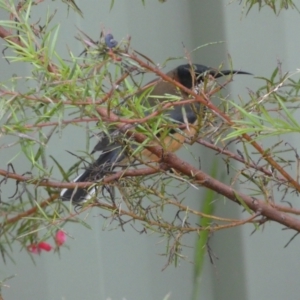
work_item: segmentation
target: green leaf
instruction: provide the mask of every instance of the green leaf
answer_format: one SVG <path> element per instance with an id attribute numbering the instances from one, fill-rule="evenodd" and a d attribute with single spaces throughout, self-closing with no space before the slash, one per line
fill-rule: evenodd
<path id="1" fill-rule="evenodd" d="M 204 261 L 205 261 L 205 256 L 207 249 L 207 245 L 210 231 L 204 228 L 208 228 L 211 222 L 211 219 L 206 217 L 200 217 L 199 223 L 201 229 L 198 236 L 195 247 L 194 266 L 193 285 L 192 300 L 196 300 L 200 299 L 200 281 L 202 273 Z M 214 204 L 213 204 L 215 196 L 215 192 L 209 189 L 207 189 L 200 211 L 208 215 L 212 215 L 214 210 Z M 212 166 L 211 175 L 214 179 L 217 175 L 218 167 L 217 160 L 215 159 Z"/>

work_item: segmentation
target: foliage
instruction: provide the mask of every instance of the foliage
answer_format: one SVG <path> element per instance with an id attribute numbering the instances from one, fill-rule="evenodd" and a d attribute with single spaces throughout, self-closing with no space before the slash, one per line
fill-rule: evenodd
<path id="1" fill-rule="evenodd" d="M 243 0 L 238 0 L 242 5 L 244 11 L 248 14 L 251 10 L 253 8 L 257 5 L 259 10 L 260 10 L 265 7 L 270 8 L 275 14 L 279 14 L 283 9 L 296 9 L 298 12 L 298 8 L 293 0 Z M 69 7 L 75 11 L 81 16 L 83 16 L 82 12 L 76 2 L 71 0 L 61 0 Z M 115 2 L 115 0 L 111 0 L 110 9 L 113 9 Z M 146 2 L 145 0 L 141 0 L 142 5 L 146 6 Z M 164 3 L 168 1 L 166 0 L 158 0 L 158 2 Z M 229 2 L 236 2 L 237 0 L 232 0 Z"/>
<path id="2" fill-rule="evenodd" d="M 260 11 L 263 7 L 267 7 L 272 9 L 272 10 L 275 14 L 279 14 L 283 9 L 296 9 L 298 12 L 298 9 L 294 1 L 290 0 L 244 0 L 243 2 L 243 6 L 247 13 L 247 15 L 256 4 L 258 7 Z"/>
<path id="3" fill-rule="evenodd" d="M 239 103 L 221 97 L 220 91 L 231 79 L 221 85 L 208 79 L 196 90 L 190 90 L 171 79 L 149 58 L 131 48 L 130 39 L 125 39 L 112 49 L 106 46 L 104 30 L 99 41 L 94 41 L 82 31 L 77 36 L 84 50 L 81 56 L 76 57 L 71 51 L 67 61 L 56 52 L 59 25 L 51 26 L 52 15 L 48 15 L 44 24 L 30 20 L 30 14 L 33 2 L 27 1 L 26 6 L 15 8 L 1 0 L 0 6 L 12 15 L 10 21 L 0 21 L 0 36 L 8 42 L 4 57 L 10 64 L 17 63 L 30 68 L 30 76 L 14 76 L 0 85 L 1 129 L 2 151 L 11 151 L 10 160 L 0 166 L 1 189 L 8 196 L 2 197 L 0 205 L 1 218 L 0 249 L 3 259 L 11 257 L 11 243 L 20 243 L 21 250 L 53 237 L 68 222 L 78 222 L 89 227 L 80 217 L 82 213 L 93 208 L 101 209 L 103 219 L 116 222 L 123 229 L 128 224 L 138 220 L 142 226 L 141 232 L 156 232 L 166 238 L 166 252 L 169 264 L 181 257 L 182 237 L 192 232 L 210 232 L 250 223 L 257 229 L 267 221 L 272 220 L 299 232 L 300 222 L 294 216 L 300 213 L 286 197 L 291 194 L 297 195 L 300 190 L 298 168 L 299 157 L 297 151 L 288 141 L 289 134 L 300 132 L 297 120 L 299 81 L 296 74 L 281 74 L 280 65 L 269 78 L 260 78 L 262 86 L 258 91 L 249 93 L 249 100 L 240 99 Z M 162 113 L 186 102 L 203 104 L 198 116 L 198 126 L 194 137 L 186 142 L 190 144 L 200 144 L 221 156 L 232 178 L 228 185 L 207 174 L 197 167 L 198 157 L 192 166 L 169 151 L 161 138 L 174 131 L 174 124 Z M 90 137 L 99 138 L 99 132 L 104 132 L 113 139 L 111 128 L 115 134 L 129 150 L 139 164 L 130 164 L 113 173 L 108 173 L 101 181 L 76 184 L 71 182 L 79 170 L 94 159 L 90 154 Z M 235 220 L 217 216 L 212 213 L 191 208 L 185 198 L 183 191 L 201 186 L 217 192 L 216 200 L 225 197 L 245 209 L 245 219 Z M 65 138 L 64 132 L 70 127 L 80 133 L 85 133 L 85 143 L 80 156 L 72 149 L 80 163 L 67 170 L 61 158 L 48 153 L 47 146 Z M 144 77 L 148 73 L 170 82 L 191 96 L 183 101 L 178 96 L 169 96 L 161 103 L 150 108 L 144 105 L 142 100 L 151 89 L 151 84 L 145 86 Z M 60 201 L 59 193 L 62 188 L 95 187 L 101 192 L 74 212 L 73 207 Z M 138 155 L 145 148 L 162 162 L 153 166 Z M 221 106 L 215 106 L 210 100 L 215 94 L 221 99 Z M 282 200 L 273 199 L 274 190 L 281 191 Z M 286 158 L 286 152 L 294 153 L 295 161 Z M 237 144 L 237 154 L 228 147 L 233 143 Z M 296 175 L 286 170 L 294 164 Z M 193 216 L 203 217 L 203 222 L 194 221 Z M 18 159 L 26 169 L 21 171 Z M 267 147 L 260 140 L 270 143 Z M 238 190 L 242 186 L 243 193 Z M 185 58 L 190 61 L 189 55 Z"/>

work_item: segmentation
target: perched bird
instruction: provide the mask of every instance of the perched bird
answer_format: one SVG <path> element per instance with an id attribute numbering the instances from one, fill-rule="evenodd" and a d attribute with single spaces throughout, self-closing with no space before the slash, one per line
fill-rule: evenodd
<path id="1" fill-rule="evenodd" d="M 93 154 L 98 151 L 102 151 L 98 158 L 86 168 L 86 170 L 73 181 L 76 182 L 99 182 L 107 174 L 124 161 L 130 159 L 125 146 L 120 137 L 121 134 L 116 128 L 115 132 L 112 131 L 110 136 L 104 135 L 96 145 L 91 154 Z M 163 143 L 167 151 L 176 152 L 182 145 L 187 137 L 193 137 L 197 131 L 196 126 L 187 126 L 197 123 L 201 109 L 200 103 L 197 102 L 192 104 L 178 105 L 164 112 L 164 116 L 172 121 L 177 127 L 184 127 L 184 129 L 177 131 L 171 128 L 167 136 L 163 135 Z M 251 75 L 251 73 L 233 70 L 225 70 L 221 71 L 198 64 L 189 65 L 185 64 L 177 67 L 165 74 L 167 75 L 187 88 L 192 89 L 204 81 L 205 76 L 210 76 L 216 78 L 232 74 L 244 74 Z M 162 101 L 166 101 L 169 95 L 173 95 L 180 96 L 181 99 L 188 99 L 189 95 L 170 83 L 159 79 L 156 79 L 147 84 L 153 84 L 152 90 L 143 101 L 145 107 L 151 107 Z M 71 200 L 73 204 L 77 204 L 89 198 L 90 191 L 78 188 L 76 189 L 64 189 L 61 193 L 61 199 L 65 201 Z M 145 149 L 140 152 L 139 157 L 148 159 L 148 161 L 158 161 L 158 158 L 148 150 Z M 161 96 L 156 99 L 155 96 Z"/>

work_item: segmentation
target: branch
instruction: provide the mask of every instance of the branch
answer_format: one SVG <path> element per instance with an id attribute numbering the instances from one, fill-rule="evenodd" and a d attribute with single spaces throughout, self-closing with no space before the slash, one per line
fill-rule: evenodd
<path id="1" fill-rule="evenodd" d="M 249 208 L 256 213 L 259 213 L 269 219 L 277 222 L 290 228 L 300 231 L 300 220 L 292 217 L 287 214 L 278 211 L 273 207 L 265 203 L 264 201 L 256 199 L 239 192 L 206 174 L 192 165 L 180 159 L 174 154 L 170 152 L 166 152 L 160 145 L 156 145 L 154 146 L 145 146 L 145 148 L 157 156 L 161 162 L 165 163 L 170 167 L 195 180 L 201 185 L 215 191 L 236 203 L 241 204 L 238 198 L 242 199 Z M 138 143 L 142 144 L 147 138 L 142 134 L 127 130 L 126 124 L 122 123 L 115 124 L 120 131 L 130 137 L 133 137 Z M 107 109 L 98 107 L 97 112 L 103 117 L 107 116 Z M 110 118 L 117 121 L 118 117 L 111 112 L 110 113 Z"/>
<path id="2" fill-rule="evenodd" d="M 157 67 L 153 67 L 147 63 L 140 59 L 134 54 L 129 57 L 136 62 L 142 67 L 156 74 L 164 80 L 171 83 L 176 86 L 181 90 L 194 97 L 196 101 L 200 102 L 202 104 L 218 115 L 222 119 L 230 126 L 234 125 L 234 121 L 231 121 L 230 117 L 224 113 L 217 107 L 213 103 L 208 100 L 206 95 L 203 94 L 199 95 L 194 91 L 187 88 L 178 82 L 168 76 L 162 72 Z M 291 184 L 292 184 L 297 191 L 300 192 L 300 184 L 289 175 L 271 156 L 269 152 L 264 150 L 259 144 L 252 139 L 249 135 L 245 133 L 241 135 L 241 140 L 245 140 L 253 146 L 261 155 L 261 157 L 265 160 L 287 180 Z"/>

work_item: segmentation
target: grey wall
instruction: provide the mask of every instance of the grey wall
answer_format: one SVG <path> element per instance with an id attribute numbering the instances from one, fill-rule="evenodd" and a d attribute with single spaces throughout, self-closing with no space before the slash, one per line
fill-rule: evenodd
<path id="1" fill-rule="evenodd" d="M 297 33 L 300 23 L 300 16 L 294 11 L 285 12 L 278 18 L 266 9 L 259 13 L 253 10 L 246 18 L 241 15 L 241 6 L 237 0 L 229 6 L 228 1 L 194 0 L 188 1 L 170 0 L 163 5 L 154 0 L 146 2 L 146 8 L 137 1 L 116 1 L 113 10 L 109 11 L 110 1 L 99 0 L 77 1 L 85 16 L 84 20 L 74 16 L 71 11 L 68 19 L 65 6 L 55 15 L 61 26 L 59 41 L 59 51 L 67 56 L 67 44 L 76 55 L 82 51 L 75 39 L 76 31 L 75 25 L 97 40 L 102 25 L 111 30 L 117 40 L 131 34 L 133 47 L 160 63 L 168 57 L 184 56 L 183 42 L 188 50 L 208 42 L 225 41 L 225 43 L 209 46 L 195 53 L 193 61 L 216 67 L 226 60 L 229 53 L 235 68 L 246 70 L 261 76 L 268 76 L 275 67 L 277 58 L 283 60 L 283 70 L 294 70 L 299 67 L 299 39 Z M 4 300 L 23 299 L 70 299 L 74 300 L 91 299 L 156 299 L 162 299 L 170 291 L 172 300 L 190 299 L 192 283 L 192 264 L 188 261 L 193 259 L 193 248 L 184 249 L 184 255 L 191 258 L 181 262 L 179 267 L 171 266 L 161 273 L 162 268 L 166 262 L 166 258 L 159 255 L 164 249 L 157 243 L 162 240 L 156 235 L 147 236 L 141 235 L 128 226 L 124 233 L 120 230 L 102 231 L 103 220 L 99 215 L 99 211 L 95 210 L 85 217 L 93 229 L 89 230 L 77 225 L 68 224 L 66 229 L 75 238 L 67 240 L 69 248 L 62 249 L 60 256 L 44 253 L 36 259 L 35 266 L 27 256 L 16 248 L 13 254 L 17 264 L 8 263 L 0 268 L 0 278 L 14 274 L 18 275 L 8 282 L 10 288 L 3 289 Z M 249 225 L 216 233 L 212 236 L 211 246 L 218 259 L 213 267 L 207 259 L 202 280 L 202 299 L 228 300 L 233 299 L 270 299 L 275 300 L 299 298 L 300 287 L 298 283 L 299 273 L 298 252 L 300 241 L 296 240 L 286 249 L 282 249 L 292 233 L 281 231 L 281 226 L 273 224 L 266 224 L 266 228 L 250 236 L 253 227 Z M 65 168 L 75 160 L 64 151 L 71 144 L 79 150 L 81 144 L 75 132 L 70 131 L 48 149 L 48 153 L 57 156 L 65 156 Z M 228 91 L 233 99 L 239 95 L 247 99 L 246 86 L 254 90 L 258 85 L 257 80 L 249 77 L 236 77 Z M 239 216 L 240 209 L 221 198 L 217 198 L 218 215 Z M 201 153 L 204 169 L 209 170 L 211 162 L 207 149 L 195 149 L 195 153 Z M 198 208 L 201 194 L 191 190 L 187 196 L 192 207 Z M 46 1 L 39 8 L 59 6 L 59 2 Z M 190 245 L 194 244 L 195 236 L 190 235 L 185 242 Z M 220 176 L 224 174 L 225 170 L 220 169 Z M 9 158 L 2 155 L 1 161 Z M 171 61 L 168 68 L 173 66 Z"/>
<path id="2" fill-rule="evenodd" d="M 269 76 L 275 67 L 277 59 L 281 61 L 283 72 L 291 71 L 293 74 L 299 67 L 300 60 L 299 53 L 300 39 L 296 32 L 300 24 L 300 15 L 295 11 L 283 11 L 279 17 L 274 16 L 271 12 L 264 10 L 260 13 L 251 12 L 247 18 L 240 20 L 239 6 L 229 6 L 226 10 L 225 18 L 226 36 L 229 45 L 228 50 L 234 59 L 240 59 L 246 61 L 248 69 L 261 76 Z M 299 267 L 298 258 L 299 240 L 295 240 L 288 248 L 282 249 L 295 232 L 289 231 L 282 231 L 282 226 L 275 224 L 266 224 L 265 228 L 256 234 L 249 236 L 253 229 L 250 225 L 242 228 L 242 242 L 244 251 L 248 299 L 298 299 L 300 290 L 297 280 L 299 276 Z M 296 134 L 288 137 L 288 142 L 299 149 L 299 138 Z M 299 198 L 295 195 L 290 194 L 286 200 L 291 202 L 295 207 L 299 207 Z M 281 194 L 275 194 L 275 200 L 279 202 Z M 292 168 L 289 170 L 295 174 L 296 170 Z M 295 159 L 292 153 L 290 159 Z M 279 138 L 272 141 L 278 142 Z M 299 112 L 295 115 L 296 119 Z"/>

